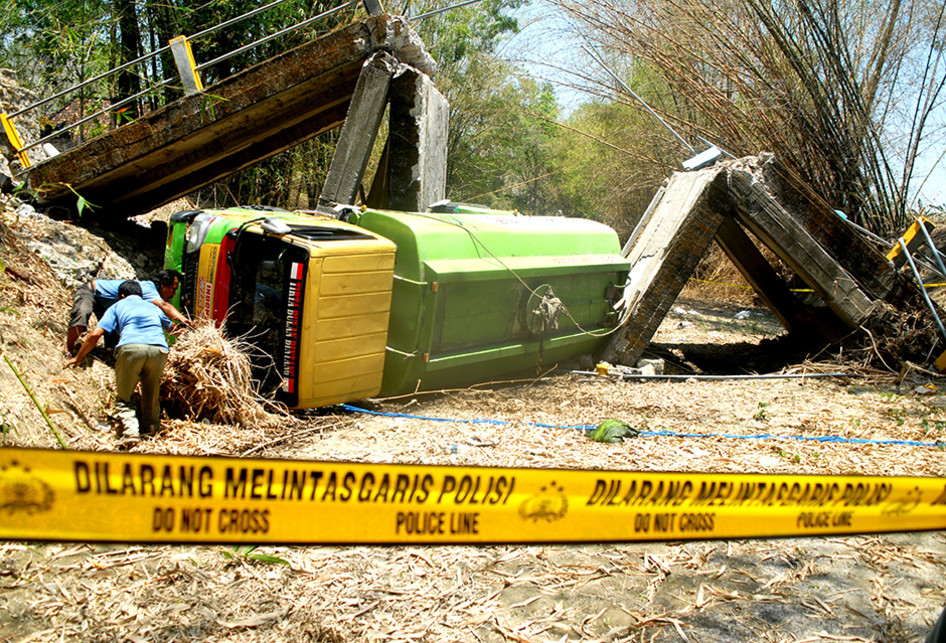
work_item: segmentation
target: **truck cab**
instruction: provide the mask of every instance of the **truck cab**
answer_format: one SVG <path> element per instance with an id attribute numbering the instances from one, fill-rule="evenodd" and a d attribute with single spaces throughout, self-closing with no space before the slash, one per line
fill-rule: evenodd
<path id="1" fill-rule="evenodd" d="M 323 215 L 256 208 L 234 208 L 223 210 L 194 210 L 176 213 L 170 219 L 164 266 L 178 270 L 185 276 L 175 305 L 197 320 L 209 320 L 223 327 L 228 336 L 241 339 L 255 347 L 254 368 L 265 392 L 272 392 L 290 408 L 312 408 L 375 396 L 381 387 L 391 303 L 395 245 L 378 234 Z"/>

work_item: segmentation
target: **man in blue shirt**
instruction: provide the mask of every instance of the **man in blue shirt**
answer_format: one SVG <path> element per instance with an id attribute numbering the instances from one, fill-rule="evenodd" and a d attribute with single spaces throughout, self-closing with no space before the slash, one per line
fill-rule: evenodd
<path id="1" fill-rule="evenodd" d="M 90 316 L 94 313 L 97 319 L 101 320 L 106 310 L 118 301 L 118 290 L 124 279 L 97 279 L 78 287 L 74 293 L 66 344 L 67 353 L 71 354 L 79 337 L 87 329 Z M 169 319 L 185 326 L 188 320 L 168 302 L 174 297 L 180 282 L 181 274 L 174 270 L 165 269 L 158 272 L 153 280 L 136 282 L 141 286 L 143 299 L 159 307 Z M 115 342 L 106 337 L 106 347 L 112 347 Z"/>
<path id="2" fill-rule="evenodd" d="M 140 438 L 139 424 L 131 398 L 136 386 L 140 383 L 141 414 L 145 432 L 156 432 L 160 425 L 159 395 L 161 378 L 169 350 L 163 330 L 171 328 L 171 322 L 161 309 L 142 299 L 142 289 L 137 281 L 125 281 L 118 287 L 118 302 L 106 310 L 99 322 L 82 343 L 76 356 L 66 361 L 66 367 L 77 365 L 94 348 L 105 333 L 117 332 L 119 336 L 116 354 L 116 405 L 124 430 L 121 443 L 126 446 L 137 443 Z"/>

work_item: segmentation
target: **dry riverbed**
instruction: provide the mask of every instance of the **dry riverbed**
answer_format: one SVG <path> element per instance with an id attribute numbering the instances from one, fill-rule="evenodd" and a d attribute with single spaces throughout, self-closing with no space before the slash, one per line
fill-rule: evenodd
<path id="1" fill-rule="evenodd" d="M 483 641 L 561 642 L 624 641 L 921 641 L 946 602 L 946 533 L 933 533 L 606 545 L 593 540 L 585 545 L 377 547 L 284 547 L 160 546 L 0 543 L 0 641 Z M 342 461 L 674 471 L 909 475 L 946 476 L 946 453 L 933 447 L 779 440 L 777 436 L 819 435 L 932 442 L 946 439 L 946 397 L 935 388 L 946 383 L 921 372 L 911 373 L 897 388 L 894 376 L 851 369 L 852 377 L 775 380 L 624 382 L 560 372 L 537 381 L 380 402 L 372 409 L 421 417 L 382 416 L 338 411 L 305 417 L 301 425 L 266 431 L 174 421 L 137 449 L 146 452 L 241 455 Z M 743 372 L 747 350 L 780 330 L 768 314 L 694 300 L 680 300 L 655 337 L 656 351 L 684 367 L 695 365 L 687 347 L 712 344 L 735 354 L 731 372 Z M 593 424 L 615 417 L 644 430 L 707 435 L 703 437 L 644 436 L 617 444 L 594 443 L 572 426 Z M 112 432 L 93 426 L 70 436 L 74 448 L 114 449 Z M 110 372 L 104 368 L 82 375 L 107 390 Z M 845 371 L 845 364 L 807 364 L 794 371 Z M 468 423 L 474 419 L 506 420 L 505 424 Z M 567 428 L 536 428 L 534 422 Z M 763 434 L 769 439 L 738 439 Z"/>

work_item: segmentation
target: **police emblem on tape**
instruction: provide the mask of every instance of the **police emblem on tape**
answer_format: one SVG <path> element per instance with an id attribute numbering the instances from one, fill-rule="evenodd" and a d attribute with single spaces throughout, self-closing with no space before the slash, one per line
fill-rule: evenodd
<path id="1" fill-rule="evenodd" d="M 563 487 L 553 481 L 547 486 L 542 486 L 539 492 L 524 501 L 519 508 L 519 514 L 523 519 L 536 521 L 543 520 L 550 522 L 563 518 L 567 512 L 568 502 Z"/>
<path id="2" fill-rule="evenodd" d="M 53 506 L 55 495 L 52 488 L 46 483 L 33 475 L 28 467 L 22 466 L 17 460 L 13 460 L 8 464 L 0 465 L 0 511 L 5 511 L 9 514 L 20 512 L 31 514 L 39 512 L 49 511 Z"/>

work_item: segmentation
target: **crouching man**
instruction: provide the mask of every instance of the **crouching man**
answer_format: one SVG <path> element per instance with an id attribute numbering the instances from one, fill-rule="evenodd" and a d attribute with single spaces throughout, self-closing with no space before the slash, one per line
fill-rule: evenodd
<path id="1" fill-rule="evenodd" d="M 163 330 L 171 328 L 171 321 L 160 308 L 142 299 L 142 288 L 136 281 L 125 281 L 118 287 L 118 302 L 107 309 L 98 324 L 83 341 L 76 356 L 66 361 L 66 367 L 75 366 L 93 349 L 104 334 L 117 332 L 119 337 L 116 352 L 116 407 L 123 426 L 122 445 L 129 446 L 137 443 L 140 439 L 139 423 L 131 399 L 136 386 L 140 383 L 141 414 L 145 432 L 158 431 L 160 424 L 159 392 L 161 379 L 169 350 Z"/>
<path id="2" fill-rule="evenodd" d="M 71 354 L 80 335 L 85 332 L 92 314 L 101 320 L 106 310 L 118 301 L 117 289 L 126 280 L 120 279 L 95 279 L 86 284 L 80 285 L 74 292 L 66 343 L 66 353 Z M 169 302 L 174 297 L 180 283 L 182 275 L 175 270 L 163 269 L 157 273 L 152 280 L 136 282 L 141 286 L 143 299 L 156 305 L 172 320 L 183 326 L 189 325 L 187 319 Z M 106 340 L 106 347 L 111 348 L 115 346 L 115 340 L 109 336 Z"/>

